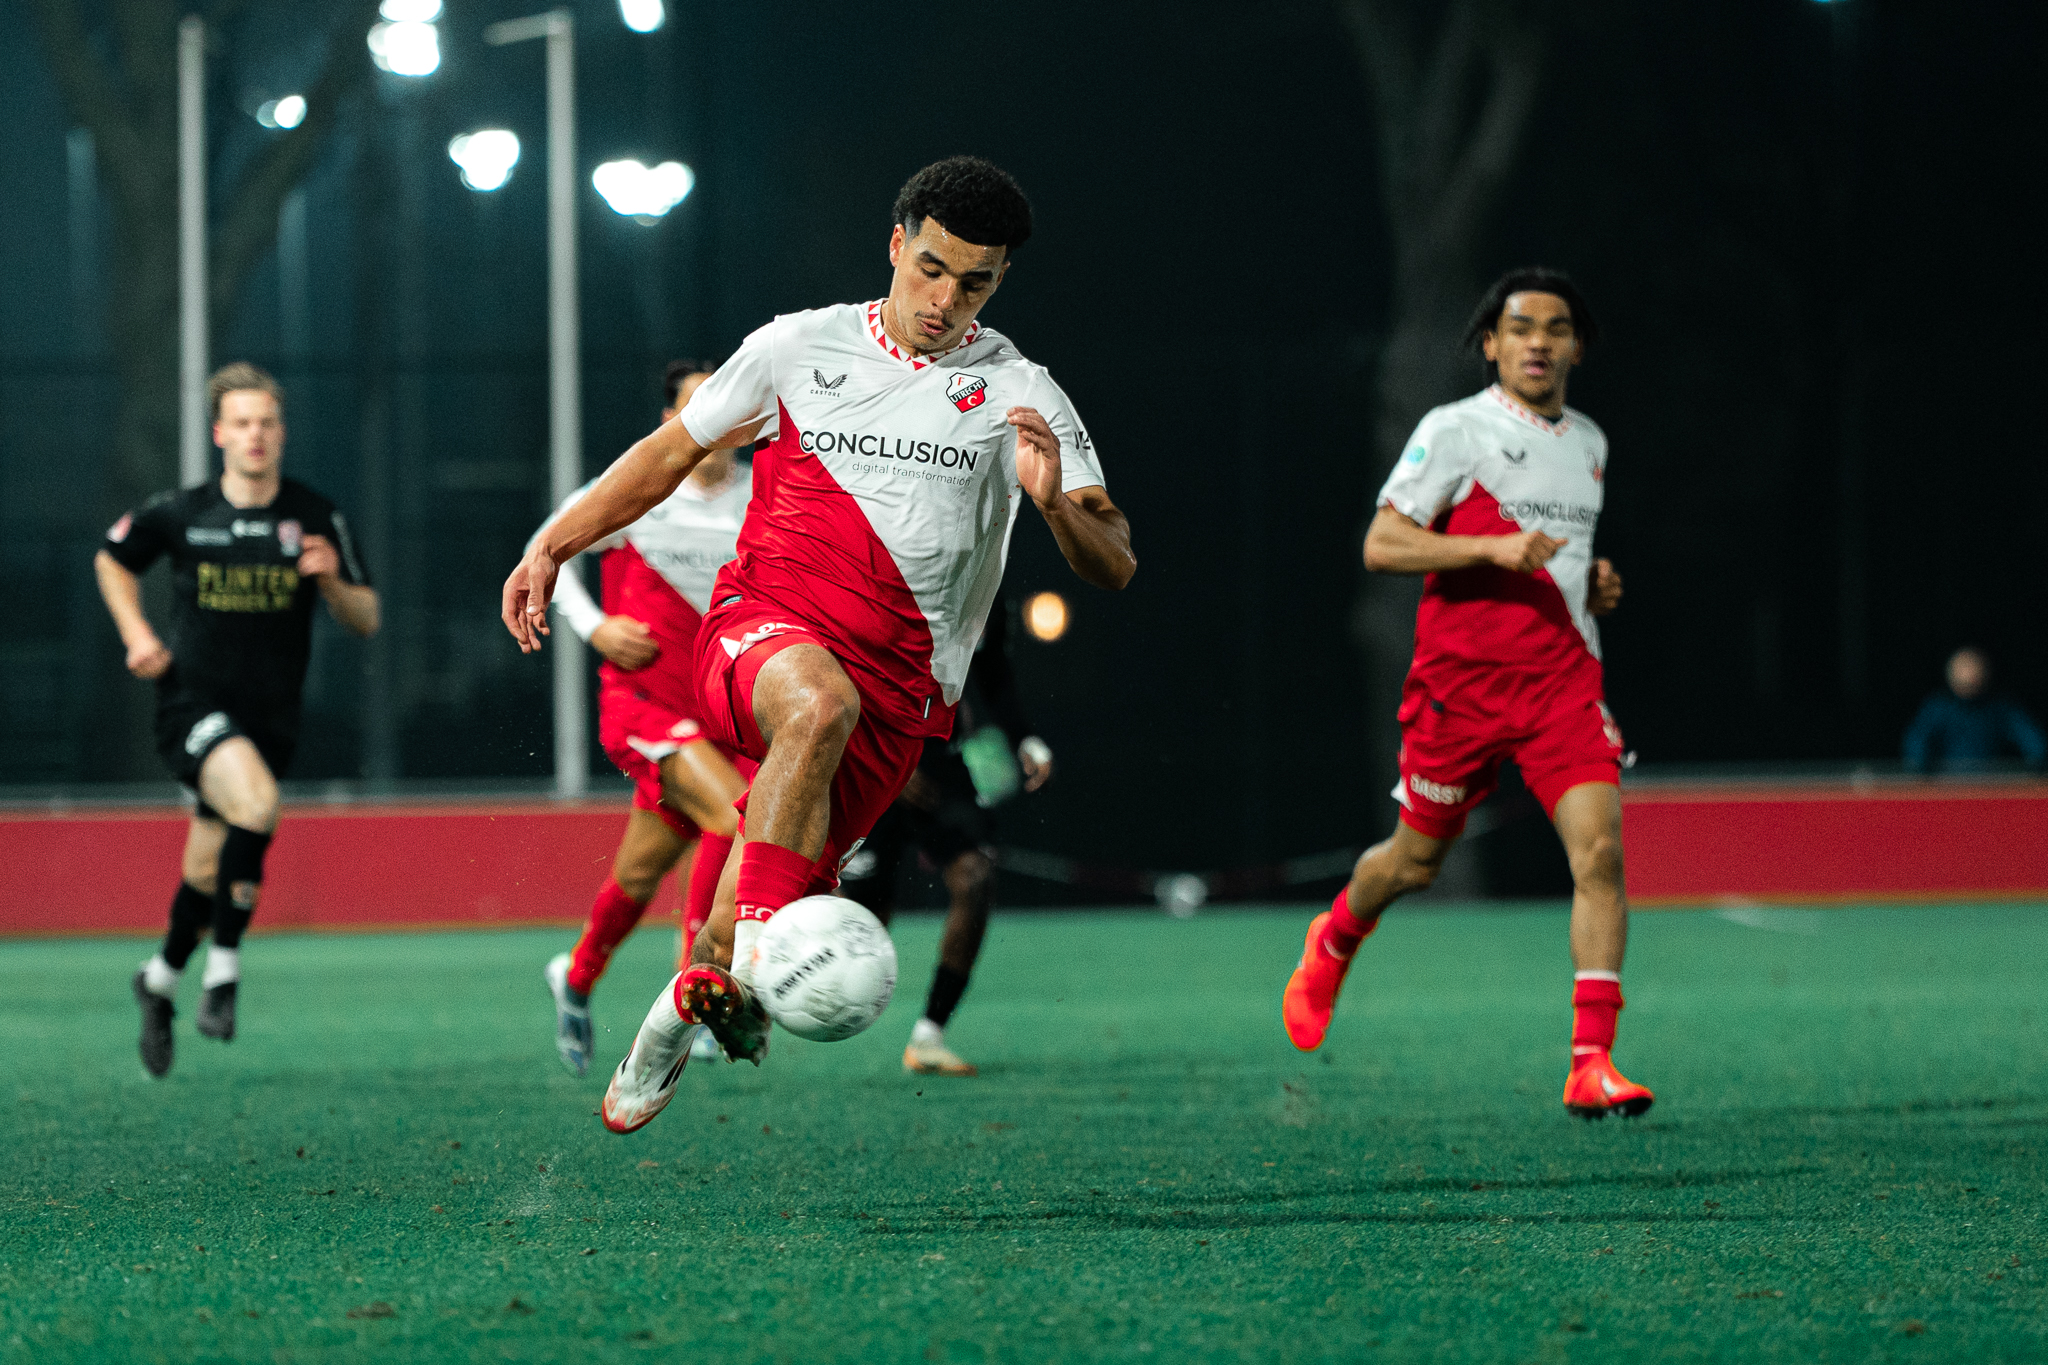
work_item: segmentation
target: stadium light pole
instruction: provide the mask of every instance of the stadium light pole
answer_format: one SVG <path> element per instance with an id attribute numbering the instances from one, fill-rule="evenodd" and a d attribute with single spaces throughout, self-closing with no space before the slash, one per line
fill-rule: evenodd
<path id="1" fill-rule="evenodd" d="M 574 59 L 572 14 L 564 8 L 493 24 L 484 30 L 485 42 L 495 47 L 544 37 L 546 42 L 547 168 L 548 193 L 551 507 L 557 506 L 582 483 L 580 387 L 580 348 L 575 224 Z M 558 797 L 582 796 L 588 786 L 585 658 L 573 632 L 556 632 L 552 673 L 553 693 L 555 792 Z"/>
<path id="2" fill-rule="evenodd" d="M 190 487 L 204 483 L 211 469 L 206 390 L 209 340 L 206 291 L 207 269 L 204 98 L 204 21 L 194 14 L 180 20 L 178 42 L 180 363 L 180 416 L 179 465 L 181 486 Z"/>

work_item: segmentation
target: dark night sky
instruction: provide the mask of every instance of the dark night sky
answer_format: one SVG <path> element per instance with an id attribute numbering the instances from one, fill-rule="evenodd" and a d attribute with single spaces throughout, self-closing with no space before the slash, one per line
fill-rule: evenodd
<path id="1" fill-rule="evenodd" d="M 722 354 L 773 312 L 883 292 L 888 200 L 907 173 L 936 156 L 969 149 L 1002 162 L 1033 195 L 1039 232 L 986 316 L 1058 376 L 1091 426 L 1141 556 L 1137 582 L 1115 598 L 1072 582 L 1041 525 L 1020 522 L 1012 591 L 1060 586 L 1078 605 L 1068 641 L 1023 650 L 1021 672 L 1064 765 L 1057 788 L 1011 817 L 1016 841 L 1132 865 L 1217 867 L 1321 850 L 1379 832 L 1390 774 L 1362 771 L 1365 732 L 1350 625 L 1361 525 L 1391 452 L 1371 448 L 1372 364 L 1388 291 L 1369 100 L 1333 12 L 1317 5 L 1038 3 L 952 34 L 917 12 L 824 4 L 684 5 L 659 36 L 626 34 L 609 2 L 580 5 L 582 158 L 680 156 L 701 176 L 694 198 L 652 231 L 613 217 L 585 186 L 582 223 L 591 469 L 651 423 L 652 373 L 672 351 Z M 1883 758 L 1950 648 L 1977 639 L 2036 709 L 2048 709 L 2041 570 L 2021 514 L 2048 493 L 2025 362 L 2013 343 L 2042 305 L 2034 206 L 2040 119 L 2026 100 L 2043 47 L 2036 8 L 1774 1 L 1646 13 L 1612 4 L 1573 5 L 1484 271 L 1541 260 L 1579 275 L 1608 332 L 1572 393 L 1614 443 L 1601 546 L 1629 575 L 1629 603 L 1607 632 L 1611 698 L 1645 763 Z M 373 113 L 400 169 L 393 196 L 418 208 L 408 263 L 377 272 L 359 219 L 371 108 L 359 109 L 313 177 L 313 356 L 283 363 L 275 267 L 264 267 L 221 349 L 297 368 L 293 469 L 347 499 L 357 491 L 354 385 L 367 345 L 383 345 L 427 376 L 400 459 L 545 462 L 539 51 L 485 49 L 476 32 L 522 5 L 449 0 L 443 71 L 409 89 L 387 80 Z M 91 454 L 104 405 L 103 356 L 72 319 L 63 114 L 18 0 L 0 3 L 0 517 L 82 528 L 100 514 Z M 494 594 L 545 494 L 535 486 L 431 503 L 411 526 L 423 547 L 386 555 L 433 585 L 417 592 L 418 727 L 461 736 L 462 772 L 530 771 L 543 671 L 494 639 Z M 294 88 L 318 50 L 279 4 L 259 2 L 226 46 L 214 100 L 224 165 L 262 134 L 233 104 Z M 440 148 L 486 121 L 515 128 L 526 154 L 504 193 L 464 191 Z M 364 328 L 365 280 L 403 300 L 394 333 Z M 1845 665 L 1841 621 L 1861 600 L 1868 646 Z M 340 740 L 313 764 L 353 772 L 356 752 Z M 122 685 L 108 651 L 91 686 Z M 60 555 L 23 572 L 83 573 Z M 330 643 L 324 666 L 346 671 L 355 656 Z"/>

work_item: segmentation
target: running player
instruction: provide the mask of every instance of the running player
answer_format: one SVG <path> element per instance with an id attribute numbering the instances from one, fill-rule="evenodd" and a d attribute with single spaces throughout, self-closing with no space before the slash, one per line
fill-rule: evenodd
<path id="1" fill-rule="evenodd" d="M 235 1036 L 240 940 L 259 902 L 265 854 L 278 821 L 277 775 L 287 769 L 296 744 L 316 596 L 352 633 L 368 637 L 378 629 L 381 607 L 339 512 L 327 498 L 280 473 L 286 434 L 279 383 L 255 366 L 236 362 L 214 373 L 209 383 L 214 442 L 223 452 L 220 480 L 159 495 L 114 523 L 94 561 L 99 586 L 121 636 L 130 673 L 156 682 L 156 744 L 171 773 L 196 797 L 166 939 L 131 981 L 142 1017 L 139 1051 L 150 1075 L 165 1076 L 173 1061 L 172 1018 L 180 976 L 204 931 L 212 931 L 196 1025 L 200 1034 L 226 1041 Z M 142 610 L 139 576 L 164 555 L 171 561 L 173 601 L 168 647 Z"/>
<path id="2" fill-rule="evenodd" d="M 1400 817 L 1391 837 L 1361 856 L 1348 887 L 1310 924 L 1303 957 L 1285 989 L 1282 1015 L 1291 1040 L 1304 1051 L 1321 1045 L 1352 955 L 1395 898 L 1430 885 L 1471 811 L 1494 787 L 1498 763 L 1512 757 L 1561 834 L 1575 881 L 1569 940 L 1575 966 L 1573 1060 L 1563 1103 L 1582 1118 L 1643 1114 L 1653 1103 L 1653 1092 L 1624 1078 L 1611 1062 L 1627 926 L 1618 781 L 1624 754 L 1621 733 L 1606 706 L 1596 621 L 1619 605 L 1623 584 L 1610 562 L 1591 554 L 1608 456 L 1606 437 L 1586 416 L 1565 406 L 1567 379 L 1597 330 L 1573 282 L 1555 271 L 1528 268 L 1504 275 L 1479 306 L 1467 335 L 1497 376 L 1485 392 L 1426 414 L 1387 481 L 1365 543 L 1365 566 L 1375 572 L 1427 575 L 1416 627 L 1416 649 L 1401 703 Z"/>
<path id="3" fill-rule="evenodd" d="M 1021 771 L 1024 791 L 1037 791 L 1053 776 L 1052 752 L 1024 717 L 1007 651 L 1008 611 L 999 594 L 971 664 L 951 740 L 928 739 L 909 785 L 878 821 L 867 841 L 843 874 L 848 893 L 889 925 L 895 911 L 899 867 L 904 854 L 914 848 L 937 869 L 951 900 L 924 1013 L 915 1023 L 904 1053 L 904 1069 L 911 1073 L 972 1077 L 978 1070 L 946 1045 L 944 1030 L 970 981 L 987 928 L 994 893 L 994 824 L 963 754 L 963 743 L 991 722 L 999 728 Z"/>
<path id="4" fill-rule="evenodd" d="M 696 843 L 685 895 L 682 965 L 688 961 L 688 943 L 704 922 L 735 831 L 742 776 L 703 731 L 691 662 L 696 633 L 718 569 L 734 557 L 734 544 L 751 495 L 751 468 L 740 464 L 733 449 L 712 450 L 668 498 L 625 530 L 599 542 L 603 607 L 592 602 L 575 571 L 563 572 L 555 608 L 601 656 L 600 739 L 609 757 L 634 783 L 633 807 L 612 866 L 573 951 L 556 955 L 543 971 L 556 1006 L 556 1043 L 563 1062 L 575 1075 L 585 1074 L 594 1045 L 588 997 L 616 948 L 636 926 L 663 878 Z M 710 372 L 710 366 L 677 360 L 665 371 L 663 421 L 670 421 Z M 700 1035 L 699 1056 L 715 1052 L 715 1042 Z M 588 485 L 565 501 L 557 516 L 588 491 Z"/>
<path id="5" fill-rule="evenodd" d="M 1011 177 L 979 158 L 955 157 L 920 170 L 897 197 L 888 252 L 894 273 L 886 298 L 783 316 L 754 333 L 677 417 L 635 445 L 533 548 L 505 583 L 501 618 L 526 650 L 537 648 L 558 563 L 662 501 L 710 449 L 770 438 L 757 454 L 755 492 L 734 563 L 722 571 L 697 644 L 698 675 L 711 731 L 763 763 L 741 804 L 740 836 L 691 966 L 663 992 L 613 1078 L 603 1108 L 606 1125 L 625 1132 L 648 1122 L 673 1095 L 691 1022 L 707 1023 L 730 1057 L 761 1058 L 768 1021 L 748 985 L 761 926 L 784 904 L 835 885 L 839 867 L 906 783 L 927 738 L 948 735 L 968 663 L 999 584 L 1015 515 L 1028 498 L 1082 579 L 1120 589 L 1135 571 L 1127 522 L 1107 496 L 1089 437 L 1061 390 L 1002 335 L 976 321 L 1030 232 L 1030 207 Z"/>

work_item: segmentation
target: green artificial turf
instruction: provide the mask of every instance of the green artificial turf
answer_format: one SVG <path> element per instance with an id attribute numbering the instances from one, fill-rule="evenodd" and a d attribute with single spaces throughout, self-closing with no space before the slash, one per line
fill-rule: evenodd
<path id="1" fill-rule="evenodd" d="M 950 1040 L 984 1067 L 976 1081 L 905 1077 L 898 1058 L 935 952 L 933 922 L 900 924 L 902 991 L 884 1022 L 853 1042 L 818 1046 L 778 1034 L 766 1067 L 692 1067 L 672 1108 L 638 1136 L 614 1138 L 592 1117 L 605 1077 L 666 974 L 667 930 L 629 942 L 597 993 L 600 1065 L 579 1082 L 555 1061 L 541 965 L 565 932 L 258 938 L 247 944 L 240 1038 L 224 1047 L 190 1031 L 197 979 L 186 982 L 174 1074 L 161 1083 L 141 1074 L 127 977 L 146 948 L 135 941 L 1 942 L 0 1360 L 669 1360 L 692 1361 L 1456 1360 L 2035 1361 L 2048 1357 L 2048 1233 L 2041 1224 L 2048 1125 L 2048 919 L 2037 906 L 1643 914 L 1636 918 L 1617 1061 L 1661 1096 L 1646 1120 L 1585 1125 L 1562 1112 L 1570 978 L 1561 910 L 1397 913 L 1365 948 L 1324 1052 L 1296 1055 L 1278 1028 L 1277 993 L 1298 950 L 1303 913 L 1021 915 L 999 920 Z"/>

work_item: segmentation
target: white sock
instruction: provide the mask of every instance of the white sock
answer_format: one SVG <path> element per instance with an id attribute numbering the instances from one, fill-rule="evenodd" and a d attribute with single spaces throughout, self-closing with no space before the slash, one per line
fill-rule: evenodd
<path id="1" fill-rule="evenodd" d="M 202 979 L 203 987 L 210 989 L 218 985 L 239 981 L 239 949 L 223 948 L 217 945 L 209 945 L 207 959 Z"/>
<path id="2" fill-rule="evenodd" d="M 1619 971 L 1602 969 L 1589 969 L 1575 972 L 1574 981 L 1601 980 L 1619 983 L 1620 975 Z"/>
<path id="3" fill-rule="evenodd" d="M 168 999 L 175 998 L 182 971 L 170 967 L 166 959 L 159 953 L 154 955 L 143 964 L 144 984 L 148 991 Z"/>
<path id="4" fill-rule="evenodd" d="M 642 1034 L 653 1033 L 659 1036 L 672 1036 L 686 1026 L 675 1004 L 675 986 L 680 977 L 679 972 L 660 993 L 647 1015 L 640 1030 Z"/>
<path id="5" fill-rule="evenodd" d="M 929 1019 L 920 1017 L 913 1026 L 910 1042 L 914 1046 L 942 1046 L 944 1039 L 943 1027 Z"/>
<path id="6" fill-rule="evenodd" d="M 753 985 L 757 944 L 766 921 L 748 919 L 737 921 L 734 927 L 734 946 L 731 971 L 734 978 L 749 987 Z"/>

